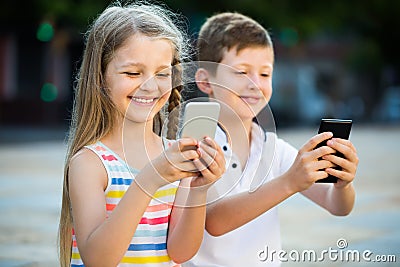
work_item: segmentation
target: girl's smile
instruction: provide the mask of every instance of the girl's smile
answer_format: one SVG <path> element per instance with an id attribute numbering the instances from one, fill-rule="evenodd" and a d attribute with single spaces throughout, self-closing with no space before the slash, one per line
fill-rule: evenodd
<path id="1" fill-rule="evenodd" d="M 132 100 L 133 104 L 143 106 L 151 106 L 160 98 L 156 97 L 140 97 L 134 96 L 136 97 L 131 97 L 131 102 Z"/>

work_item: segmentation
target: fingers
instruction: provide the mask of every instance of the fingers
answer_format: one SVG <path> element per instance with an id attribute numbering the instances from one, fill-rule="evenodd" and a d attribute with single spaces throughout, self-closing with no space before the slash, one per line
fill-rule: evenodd
<path id="1" fill-rule="evenodd" d="M 225 170 L 225 159 L 222 150 L 219 145 L 217 145 L 215 141 L 208 137 L 200 142 L 192 138 L 183 138 L 174 143 L 166 152 L 166 156 L 171 166 L 173 166 L 174 171 L 173 172 L 181 178 L 199 175 L 202 177 L 198 182 L 200 184 L 210 184 L 218 179 L 222 175 Z"/>
<path id="2" fill-rule="evenodd" d="M 328 145 L 344 155 L 340 157 L 336 155 L 324 155 L 324 159 L 328 160 L 342 168 L 341 170 L 329 169 L 326 171 L 342 180 L 350 182 L 354 179 L 358 164 L 359 160 L 356 150 L 353 144 L 348 140 L 336 138 L 332 138 L 334 139 L 328 141 L 327 144 Z"/>
<path id="3" fill-rule="evenodd" d="M 221 177 L 224 171 L 223 169 L 218 166 L 217 165 L 215 161 L 208 165 L 208 168 L 205 163 L 205 162 L 199 159 L 193 161 L 194 164 L 199 171 L 200 169 L 201 177 L 204 179 L 200 179 L 203 181 L 197 183 L 197 186 L 206 185 L 208 185 L 214 182 L 219 178 Z"/>
<path id="4" fill-rule="evenodd" d="M 324 170 L 328 168 L 332 168 L 337 166 L 336 164 L 331 161 L 325 159 L 325 157 L 321 160 L 319 160 L 314 163 L 314 168 L 312 169 L 317 170 Z"/>
<path id="5" fill-rule="evenodd" d="M 178 164 L 177 163 L 175 167 L 180 171 L 187 172 L 191 172 L 192 174 L 198 172 L 200 172 L 199 171 L 193 162 L 197 159 L 193 159 L 195 160 L 186 161 Z"/>
<path id="6" fill-rule="evenodd" d="M 191 149 L 176 154 L 176 161 L 179 162 L 184 162 L 191 161 L 195 159 L 199 158 L 199 152 L 197 150 Z"/>
<path id="7" fill-rule="evenodd" d="M 326 172 L 327 173 L 334 176 L 343 181 L 349 182 L 353 181 L 355 176 L 351 173 L 339 170 L 332 168 L 329 168 L 325 169 Z"/>
<path id="8" fill-rule="evenodd" d="M 313 150 L 314 151 L 309 152 L 310 157 L 313 159 L 318 159 L 326 155 L 332 154 L 336 153 L 336 150 L 331 147 L 327 146 L 323 146 L 318 148 Z"/>
<path id="9" fill-rule="evenodd" d="M 222 151 L 220 147 L 212 139 L 207 137 L 204 141 L 200 142 L 199 146 L 199 150 L 201 155 L 200 158 L 193 161 L 194 164 L 208 183 L 214 182 L 216 180 L 225 172 L 225 159 Z"/>
<path id="10" fill-rule="evenodd" d="M 322 142 L 331 138 L 332 138 L 333 134 L 330 132 L 325 132 L 316 135 L 313 137 L 305 144 L 303 146 L 300 150 L 301 152 L 305 152 L 310 151 L 316 148 L 316 146 Z"/>
<path id="11" fill-rule="evenodd" d="M 216 144 L 216 142 L 210 138 L 205 138 L 206 143 L 202 142 L 200 144 L 200 151 L 202 154 L 202 158 L 204 159 L 208 166 L 211 170 L 213 172 L 217 171 L 217 168 L 225 168 L 225 159 L 224 155 L 220 146 Z"/>
<path id="12" fill-rule="evenodd" d="M 180 152 L 185 151 L 187 147 L 196 147 L 198 146 L 198 142 L 196 139 L 192 138 L 183 138 L 181 139 L 180 139 L 176 142 L 173 144 L 172 148 L 176 150 L 174 151 Z"/>
<path id="13" fill-rule="evenodd" d="M 342 180 L 350 182 L 354 179 L 357 167 L 355 163 L 341 157 L 334 155 L 324 155 L 323 159 L 328 161 L 335 165 L 339 166 L 342 168 L 340 169 L 335 169 L 331 167 L 327 168 L 326 171 L 330 174 Z"/>
<path id="14" fill-rule="evenodd" d="M 190 161 L 199 157 L 199 155 L 196 151 L 196 150 L 198 146 L 198 142 L 196 139 L 190 138 L 183 138 L 181 139 L 180 139 L 176 142 L 166 151 L 167 157 L 169 160 L 175 164 L 178 164 L 182 162 L 189 161 Z"/>
<path id="15" fill-rule="evenodd" d="M 344 155 L 344 158 L 348 159 L 351 162 L 358 164 L 359 159 L 358 158 L 356 149 L 352 143 L 348 140 L 337 138 L 332 138 L 334 139 L 327 141 L 327 145 L 331 147 Z"/>

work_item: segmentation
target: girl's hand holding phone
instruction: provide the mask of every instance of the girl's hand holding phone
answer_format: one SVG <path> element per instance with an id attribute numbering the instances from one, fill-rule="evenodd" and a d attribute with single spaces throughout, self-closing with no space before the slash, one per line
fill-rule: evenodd
<path id="1" fill-rule="evenodd" d="M 197 150 L 200 156 L 199 158 L 193 160 L 193 164 L 199 172 L 199 175 L 193 179 L 191 183 L 191 187 L 201 187 L 206 189 L 210 186 L 222 176 L 226 169 L 225 164 L 225 158 L 221 148 L 214 140 L 207 136 L 205 139 L 199 142 L 199 146 Z"/>
<path id="2" fill-rule="evenodd" d="M 196 176 L 198 173 L 198 171 L 194 165 L 194 161 L 199 159 L 200 156 L 198 150 L 190 149 L 186 149 L 189 147 L 199 148 L 199 143 L 196 139 L 192 138 L 182 138 L 175 142 L 168 148 L 158 157 L 149 164 L 152 164 L 163 179 L 167 182 L 174 182 L 184 178 Z"/>
<path id="3" fill-rule="evenodd" d="M 154 192 L 159 188 L 165 185 L 182 179 L 191 177 L 193 178 L 190 184 L 190 188 L 197 187 L 200 189 L 206 189 L 222 176 L 225 171 L 225 159 L 221 148 L 215 141 L 208 137 L 200 142 L 193 138 L 186 137 L 175 142 L 160 155 L 145 166 L 135 180 L 142 188 L 148 192 Z M 197 149 L 186 149 L 189 147 Z M 152 176 L 152 180 L 147 178 Z"/>

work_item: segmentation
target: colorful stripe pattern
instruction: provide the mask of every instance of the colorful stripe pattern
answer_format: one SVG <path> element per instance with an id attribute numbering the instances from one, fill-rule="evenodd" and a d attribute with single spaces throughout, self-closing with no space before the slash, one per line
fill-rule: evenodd
<path id="1" fill-rule="evenodd" d="M 125 266 L 164 267 L 180 267 L 170 259 L 167 253 L 167 246 L 166 242 L 169 218 L 172 206 L 177 189 L 177 183 L 162 187 L 158 190 L 153 197 L 143 216 L 131 241 L 131 243 L 123 258 L 118 266 L 125 267 Z M 135 175 L 138 171 L 131 168 L 116 154 L 99 141 L 95 144 L 86 147 L 96 153 L 102 161 L 107 171 L 109 179 L 107 188 L 105 192 L 107 214 L 110 215 L 132 182 Z M 73 239 L 71 267 L 80 267 L 84 266 L 79 253 L 75 235 L 73 233 Z"/>

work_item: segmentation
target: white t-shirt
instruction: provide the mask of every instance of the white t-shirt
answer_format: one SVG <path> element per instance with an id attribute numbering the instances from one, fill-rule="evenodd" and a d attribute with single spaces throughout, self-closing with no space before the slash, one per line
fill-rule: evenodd
<path id="1" fill-rule="evenodd" d="M 218 237 L 212 236 L 205 230 L 203 242 L 197 254 L 189 261 L 181 266 L 186 267 L 238 267 L 249 266 L 253 267 L 278 266 L 281 264 L 276 257 L 272 263 L 270 258 L 265 259 L 263 252 L 267 248 L 269 252 L 274 250 L 278 253 L 281 248 L 279 220 L 277 207 L 274 207 L 250 222 L 230 232 Z M 292 146 L 282 140 L 277 138 L 276 134 L 269 132 L 265 133 L 258 125 L 254 123 L 251 134 L 252 138 L 250 148 L 250 155 L 243 172 L 238 159 L 233 153 L 227 141 L 225 133 L 220 129 L 217 130 L 215 141 L 223 148 L 227 164 L 227 170 L 223 177 L 214 184 L 209 190 L 209 201 L 218 201 L 218 196 L 233 195 L 242 192 L 248 192 L 250 189 L 255 190 L 260 183 L 264 183 L 286 172 L 292 164 L 297 154 L 297 150 Z"/>

